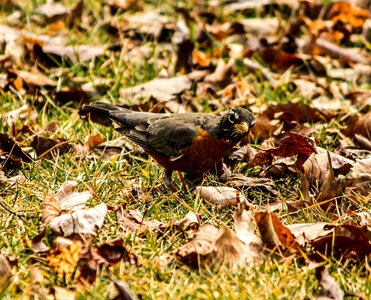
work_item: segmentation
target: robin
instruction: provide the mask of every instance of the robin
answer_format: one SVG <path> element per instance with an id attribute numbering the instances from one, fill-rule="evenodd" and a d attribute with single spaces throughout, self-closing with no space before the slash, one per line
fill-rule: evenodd
<path id="1" fill-rule="evenodd" d="M 138 145 L 161 165 L 165 168 L 164 184 L 172 189 L 171 175 L 173 171 L 184 172 L 191 178 L 203 178 L 204 173 L 214 169 L 220 177 L 223 173 L 223 157 L 243 138 L 248 134 L 250 129 L 255 124 L 255 119 L 251 112 L 241 107 L 232 108 L 222 116 L 202 113 L 186 113 L 178 114 L 138 112 L 103 102 L 98 102 L 82 106 L 81 111 L 82 115 L 90 114 L 92 119 L 97 118 L 105 120 L 112 120 L 120 126 L 117 130 L 122 133 L 131 141 Z"/>

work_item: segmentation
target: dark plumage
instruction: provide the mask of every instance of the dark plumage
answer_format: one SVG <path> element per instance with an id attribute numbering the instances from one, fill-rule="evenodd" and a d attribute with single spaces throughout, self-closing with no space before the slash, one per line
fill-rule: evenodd
<path id="1" fill-rule="evenodd" d="M 82 106 L 82 114 L 90 113 L 95 116 L 111 119 L 120 126 L 117 130 L 123 133 L 128 139 L 137 144 L 167 170 L 165 184 L 170 185 L 169 177 L 174 169 L 195 176 L 202 176 L 204 172 L 222 166 L 222 159 L 242 138 L 246 136 L 255 122 L 255 118 L 248 110 L 239 107 L 233 108 L 222 116 L 216 116 L 211 114 L 197 113 L 172 114 L 162 113 L 137 112 L 106 103 L 99 102 Z"/>

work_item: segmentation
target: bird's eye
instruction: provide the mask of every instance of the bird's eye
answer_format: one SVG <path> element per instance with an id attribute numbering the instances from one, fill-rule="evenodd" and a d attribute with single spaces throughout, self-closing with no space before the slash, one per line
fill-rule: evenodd
<path id="1" fill-rule="evenodd" d="M 235 111 L 231 110 L 230 111 L 230 112 L 228 116 L 228 120 L 230 123 L 234 123 L 235 121 L 239 119 L 239 117 L 237 113 Z"/>

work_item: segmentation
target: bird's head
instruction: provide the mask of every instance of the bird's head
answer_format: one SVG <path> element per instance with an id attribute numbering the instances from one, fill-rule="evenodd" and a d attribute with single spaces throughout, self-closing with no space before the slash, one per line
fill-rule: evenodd
<path id="1" fill-rule="evenodd" d="M 250 130 L 255 123 L 255 118 L 251 112 L 246 109 L 240 107 L 236 107 L 231 109 L 225 114 L 221 118 L 219 126 L 218 134 L 222 139 L 230 141 L 234 143 L 238 142 L 249 133 Z"/>

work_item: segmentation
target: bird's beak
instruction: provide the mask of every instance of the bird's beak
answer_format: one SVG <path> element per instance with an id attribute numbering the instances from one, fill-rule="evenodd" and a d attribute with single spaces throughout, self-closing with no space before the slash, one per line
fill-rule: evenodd
<path id="1" fill-rule="evenodd" d="M 235 127 L 236 131 L 240 134 L 246 134 L 249 130 L 249 124 L 248 126 L 247 122 L 244 122 L 240 124 L 236 124 Z"/>

